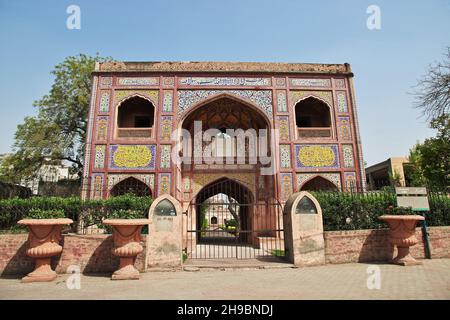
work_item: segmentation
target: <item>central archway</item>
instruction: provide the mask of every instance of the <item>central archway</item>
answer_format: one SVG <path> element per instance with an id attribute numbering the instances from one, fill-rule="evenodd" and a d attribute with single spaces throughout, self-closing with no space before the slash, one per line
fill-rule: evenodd
<path id="1" fill-rule="evenodd" d="M 247 230 L 251 230 L 252 220 L 252 213 L 254 201 L 254 197 L 251 191 L 241 183 L 235 180 L 226 178 L 222 178 L 202 188 L 195 198 L 196 214 L 196 229 L 202 231 L 197 234 L 197 243 L 226 243 L 238 241 L 241 243 L 247 243 L 251 241 Z M 215 224 L 210 223 L 215 220 Z"/>
<path id="2" fill-rule="evenodd" d="M 246 132 L 253 129 L 258 136 L 261 130 L 266 128 L 268 136 L 270 140 L 270 121 L 267 116 L 257 107 L 248 102 L 228 94 L 221 94 L 199 104 L 191 109 L 182 119 L 181 124 L 181 128 L 188 131 L 191 137 L 194 137 L 195 122 L 200 120 L 203 133 L 208 130 L 215 129 L 217 133 L 212 137 L 210 141 L 202 141 L 202 145 L 194 145 L 194 139 L 192 139 L 191 150 L 193 156 L 198 148 L 201 148 L 202 154 L 207 147 L 211 148 L 212 155 L 219 158 L 229 156 L 236 159 L 233 163 L 237 163 L 237 158 L 245 159 L 244 163 L 249 163 L 248 159 L 250 152 L 251 143 L 248 136 L 246 136 L 244 146 L 240 146 L 236 141 L 235 137 L 228 137 L 229 130 L 236 132 L 240 129 Z M 270 143 L 267 143 L 266 149 L 270 154 Z M 231 138 L 229 146 L 225 141 L 229 138 Z M 259 149 L 253 150 L 257 155 Z M 257 143 L 256 148 L 260 147 Z"/>

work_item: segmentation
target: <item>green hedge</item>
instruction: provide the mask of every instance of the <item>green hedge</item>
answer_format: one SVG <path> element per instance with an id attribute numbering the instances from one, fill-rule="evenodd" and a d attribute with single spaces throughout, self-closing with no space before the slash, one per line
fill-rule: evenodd
<path id="1" fill-rule="evenodd" d="M 72 225 L 73 230 L 77 230 L 77 224 L 81 218 L 84 222 L 83 226 L 88 227 L 94 225 L 100 226 L 103 218 L 113 217 L 116 211 L 121 210 L 127 210 L 140 211 L 145 216 L 153 200 L 149 197 L 138 197 L 131 195 L 125 195 L 103 200 L 87 200 L 83 201 L 78 197 L 69 197 L 65 198 L 57 197 L 34 197 L 26 199 L 21 199 L 17 198 L 0 200 L 0 230 L 14 232 L 22 229 L 16 225 L 17 221 L 27 216 L 32 209 L 60 211 L 64 212 L 66 217 L 75 221 Z"/>
<path id="2" fill-rule="evenodd" d="M 140 212 L 145 216 L 153 200 L 149 197 L 138 197 L 131 195 L 125 195 L 104 200 L 91 200 L 83 201 L 78 197 L 61 198 L 57 197 L 34 197 L 26 199 L 17 198 L 0 200 L 0 231 L 13 232 L 24 230 L 17 226 L 16 222 L 26 216 L 31 209 L 63 211 L 65 216 L 75 221 L 72 227 L 75 232 L 78 222 L 82 219 L 84 228 L 94 225 L 101 226 L 102 218 L 111 217 L 119 210 L 131 210 Z M 378 216 L 385 214 L 400 213 L 395 210 L 396 201 L 395 194 L 387 192 L 369 193 L 364 194 L 354 193 L 326 192 L 311 192 L 318 200 L 322 207 L 325 230 L 346 230 L 386 228 L 386 224 L 378 220 Z M 431 194 L 429 197 L 430 211 L 427 215 L 427 221 L 430 226 L 437 226 L 450 225 L 450 199 L 447 195 L 439 194 Z"/>
<path id="3" fill-rule="evenodd" d="M 384 214 L 414 214 L 410 209 L 396 208 L 396 197 L 394 193 L 385 191 L 387 192 L 368 193 L 364 194 L 360 193 L 320 192 L 312 192 L 319 202 L 322 208 L 324 224 L 324 230 L 345 230 L 372 229 L 387 228 L 386 224 L 378 220 L 378 217 Z M 450 225 L 450 199 L 447 195 L 439 194 L 431 194 L 429 197 L 430 211 L 427 215 L 427 223 L 431 226 L 437 226 Z"/>

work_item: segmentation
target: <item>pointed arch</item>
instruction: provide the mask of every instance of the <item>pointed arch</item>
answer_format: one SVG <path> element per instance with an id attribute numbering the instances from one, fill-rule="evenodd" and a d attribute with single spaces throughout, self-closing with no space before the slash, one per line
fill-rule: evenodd
<path id="1" fill-rule="evenodd" d="M 316 175 L 312 177 L 311 177 L 303 183 L 300 187 L 299 191 L 317 191 L 321 190 L 325 191 L 328 190 L 333 191 L 337 191 L 339 190 L 339 186 L 338 186 L 333 182 L 325 177 L 321 175 Z"/>
<path id="2" fill-rule="evenodd" d="M 153 136 L 153 127 L 154 129 L 156 111 L 155 104 L 150 98 L 140 94 L 133 94 L 122 99 L 116 106 L 116 117 L 115 121 L 116 127 L 116 138 L 149 138 Z"/>
<path id="3" fill-rule="evenodd" d="M 152 190 L 147 184 L 140 180 L 132 176 L 127 178 L 120 181 L 114 185 L 111 189 L 109 193 L 111 197 L 123 195 L 129 193 L 133 194 L 137 196 L 152 196 Z"/>
<path id="4" fill-rule="evenodd" d="M 297 138 L 332 138 L 332 109 L 328 103 L 324 100 L 312 95 L 310 95 L 300 99 L 295 103 L 294 108 L 295 119 L 297 130 Z"/>
<path id="5" fill-rule="evenodd" d="M 198 109 L 203 107 L 215 101 L 225 98 L 235 101 L 244 105 L 250 108 L 254 111 L 260 116 L 264 119 L 267 125 L 267 128 L 270 128 L 271 120 L 263 110 L 258 106 L 252 102 L 243 98 L 227 92 L 220 92 L 220 93 L 212 95 L 198 102 L 188 109 L 182 116 L 179 122 L 179 128 L 182 128 L 186 119 Z"/>

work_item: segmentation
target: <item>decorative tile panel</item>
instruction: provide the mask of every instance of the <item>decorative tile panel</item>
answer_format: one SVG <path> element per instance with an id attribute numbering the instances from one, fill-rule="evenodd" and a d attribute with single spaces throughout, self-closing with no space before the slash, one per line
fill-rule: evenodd
<path id="1" fill-rule="evenodd" d="M 230 77 L 183 77 L 178 79 L 180 85 L 205 86 L 270 86 L 271 82 L 271 78 L 252 78 Z"/>
<path id="2" fill-rule="evenodd" d="M 154 174 L 108 174 L 108 191 L 109 191 L 118 183 L 128 178 L 132 177 L 137 179 L 146 184 L 152 191 L 153 193 L 154 187 Z"/>
<path id="3" fill-rule="evenodd" d="M 353 145 L 342 145 L 342 153 L 344 165 L 345 168 L 353 168 L 354 166 Z"/>
<path id="4" fill-rule="evenodd" d="M 111 145 L 110 148 L 109 164 L 111 169 L 118 169 L 127 170 L 131 169 L 136 170 L 150 170 L 155 169 L 156 145 Z"/>
<path id="5" fill-rule="evenodd" d="M 336 97 L 338 108 L 338 112 L 342 112 L 344 113 L 348 112 L 347 101 L 346 97 L 346 93 L 343 91 L 339 91 L 336 93 Z"/>
<path id="6" fill-rule="evenodd" d="M 109 112 L 110 98 L 110 92 L 108 91 L 101 91 L 100 99 L 99 112 L 105 113 Z"/>
<path id="7" fill-rule="evenodd" d="M 161 116 L 160 131 L 160 140 L 167 142 L 171 141 L 172 125 L 172 116 Z"/>
<path id="8" fill-rule="evenodd" d="M 345 79 L 337 78 L 339 79 L 334 79 L 334 81 L 336 88 L 344 88 L 346 87 L 345 83 Z"/>
<path id="9" fill-rule="evenodd" d="M 169 87 L 173 87 L 175 82 L 174 77 L 164 77 L 162 81 L 163 86 Z"/>
<path id="10" fill-rule="evenodd" d="M 294 106 L 300 101 L 305 99 L 309 97 L 314 97 L 319 99 L 325 102 L 330 106 L 333 106 L 333 102 L 332 95 L 331 91 L 291 91 L 290 94 L 291 99 L 290 100 L 293 106 Z"/>
<path id="11" fill-rule="evenodd" d="M 286 85 L 286 79 L 284 78 L 276 78 L 275 81 L 275 85 L 278 87 L 285 87 Z"/>
<path id="12" fill-rule="evenodd" d="M 93 199 L 102 199 L 103 197 L 104 173 L 94 173 L 92 176 L 91 189 L 91 193 L 90 198 Z"/>
<path id="13" fill-rule="evenodd" d="M 337 145 L 295 145 L 296 164 L 296 168 L 303 169 L 330 168 L 339 168 L 339 162 L 338 149 Z"/>
<path id="14" fill-rule="evenodd" d="M 279 125 L 278 130 L 279 128 L 279 133 L 280 141 L 288 141 L 290 140 L 290 136 L 289 117 L 287 116 L 279 116 L 278 119 L 278 123 Z"/>
<path id="15" fill-rule="evenodd" d="M 340 140 L 344 140 L 346 141 L 351 140 L 352 136 L 351 133 L 350 118 L 347 116 L 339 116 L 338 119 L 338 131 Z"/>
<path id="16" fill-rule="evenodd" d="M 118 83 L 119 85 L 130 86 L 145 86 L 158 85 L 159 83 L 159 78 L 155 77 L 127 77 L 120 77 L 122 78 L 118 78 Z"/>
<path id="17" fill-rule="evenodd" d="M 191 185 L 190 182 L 190 177 L 184 177 L 183 180 L 183 184 L 184 190 L 185 192 L 189 192 L 190 190 Z"/>
<path id="18" fill-rule="evenodd" d="M 104 116 L 99 116 L 98 118 L 97 116 L 96 133 L 96 140 L 99 141 L 105 141 L 107 140 L 108 126 L 108 117 Z"/>
<path id="19" fill-rule="evenodd" d="M 280 112 L 287 112 L 287 104 L 286 95 L 286 91 L 282 90 L 281 91 L 277 91 L 277 111 Z"/>
<path id="20" fill-rule="evenodd" d="M 270 116 L 272 115 L 272 91 L 266 90 L 178 90 L 178 114 L 180 115 L 184 113 L 188 110 L 193 106 L 206 99 L 212 96 L 222 94 L 229 94 L 248 101 L 254 104 L 260 108 L 265 113 Z"/>
<path id="21" fill-rule="evenodd" d="M 230 179 L 235 180 L 241 183 L 254 193 L 255 191 L 255 173 L 240 173 L 230 172 L 228 173 L 209 173 L 195 174 L 193 175 L 192 184 L 194 195 L 198 193 L 203 187 L 221 178 L 225 177 Z"/>
<path id="22" fill-rule="evenodd" d="M 158 196 L 160 196 L 164 194 L 170 194 L 171 182 L 171 174 L 169 173 L 160 173 L 158 176 Z"/>
<path id="23" fill-rule="evenodd" d="M 112 85 L 112 77 L 100 77 L 100 87 L 103 88 L 110 88 Z"/>
<path id="24" fill-rule="evenodd" d="M 324 178 L 330 181 L 340 190 L 341 190 L 341 178 L 339 173 L 319 173 L 321 174 L 313 173 L 298 173 L 296 174 L 297 186 L 297 191 L 300 191 L 302 186 L 308 181 L 313 178 L 319 176 Z"/>
<path id="25" fill-rule="evenodd" d="M 286 201 L 293 192 L 292 174 L 290 173 L 282 173 L 280 174 L 281 194 L 281 199 L 282 201 Z"/>
<path id="26" fill-rule="evenodd" d="M 356 173 L 354 172 L 345 172 L 344 175 L 345 192 L 346 191 L 355 191 L 357 190 Z"/>
<path id="27" fill-rule="evenodd" d="M 291 158 L 290 145 L 280 145 L 280 167 L 283 168 L 291 168 Z"/>
<path id="28" fill-rule="evenodd" d="M 163 94 L 163 112 L 172 112 L 173 108 L 173 91 L 171 90 L 165 90 Z"/>
<path id="29" fill-rule="evenodd" d="M 161 170 L 162 169 L 166 169 L 171 167 L 171 145 L 161 145 L 160 165 Z"/>
<path id="30" fill-rule="evenodd" d="M 97 169 L 103 169 L 105 164 L 105 145 L 96 145 L 95 147 L 95 151 L 94 168 Z"/>
<path id="31" fill-rule="evenodd" d="M 114 105 L 116 105 L 127 98 L 134 96 L 138 96 L 149 99 L 153 104 L 156 108 L 158 105 L 159 90 L 115 90 L 114 93 Z"/>
<path id="32" fill-rule="evenodd" d="M 296 78 L 292 79 L 289 80 L 291 80 L 291 84 L 292 86 L 309 87 L 331 87 L 331 83 L 330 79 L 309 79 Z"/>

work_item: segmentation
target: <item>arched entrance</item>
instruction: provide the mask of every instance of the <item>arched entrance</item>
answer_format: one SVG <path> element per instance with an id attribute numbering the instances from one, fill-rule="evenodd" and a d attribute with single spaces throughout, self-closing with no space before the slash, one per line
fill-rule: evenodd
<path id="1" fill-rule="evenodd" d="M 185 249 L 190 259 L 225 259 L 229 258 L 246 259 L 268 257 L 284 257 L 284 248 L 282 222 L 282 207 L 277 201 L 256 201 L 252 192 L 242 182 L 224 177 L 202 188 L 188 206 L 187 244 Z"/>
<path id="2" fill-rule="evenodd" d="M 338 191 L 338 188 L 330 181 L 320 176 L 316 176 L 318 177 L 313 178 L 305 183 L 301 188 L 301 191 Z"/>
<path id="3" fill-rule="evenodd" d="M 146 184 L 139 180 L 133 177 L 130 177 L 124 180 L 123 180 L 118 183 L 111 189 L 110 194 L 112 196 L 118 196 L 126 194 L 132 194 L 136 196 L 152 196 L 151 189 Z"/>

